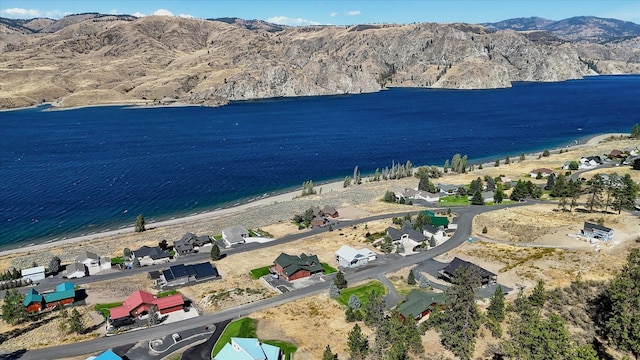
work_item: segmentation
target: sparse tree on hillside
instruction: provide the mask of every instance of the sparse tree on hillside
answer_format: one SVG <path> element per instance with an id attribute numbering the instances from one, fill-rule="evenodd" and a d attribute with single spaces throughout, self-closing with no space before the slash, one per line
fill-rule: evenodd
<path id="1" fill-rule="evenodd" d="M 637 123 L 635 123 L 632 128 L 631 130 L 630 137 L 635 139 L 639 139 L 640 137 L 640 125 Z"/>
<path id="2" fill-rule="evenodd" d="M 362 333 L 361 329 L 358 324 L 355 324 L 351 331 L 349 332 L 348 337 L 348 343 L 347 343 L 351 357 L 355 359 L 364 359 L 369 352 L 368 341 Z"/>
<path id="3" fill-rule="evenodd" d="M 60 271 L 61 259 L 57 256 L 53 256 L 55 257 L 52 257 L 49 263 L 49 272 L 55 274 L 56 274 Z"/>
<path id="4" fill-rule="evenodd" d="M 336 283 L 332 282 L 329 287 L 329 294 L 330 298 L 335 299 L 340 297 L 340 293 L 338 287 L 334 284 Z"/>
<path id="5" fill-rule="evenodd" d="M 546 292 L 544 288 L 544 281 L 540 280 L 539 280 L 528 300 L 531 305 L 538 308 L 542 308 L 543 307 L 546 300 L 547 296 Z"/>
<path id="6" fill-rule="evenodd" d="M 360 300 L 356 294 L 352 294 L 349 299 L 348 301 L 348 305 L 351 309 L 356 310 L 360 309 L 361 305 L 361 304 Z"/>
<path id="7" fill-rule="evenodd" d="M 336 286 L 339 290 L 343 289 L 347 287 L 347 281 L 342 271 L 338 271 L 335 276 L 333 281 Z"/>
<path id="8" fill-rule="evenodd" d="M 221 256 L 221 251 L 219 247 L 216 243 L 214 243 L 211 248 L 210 255 L 212 261 L 215 261 L 220 260 Z"/>
<path id="9" fill-rule="evenodd" d="M 69 331 L 73 333 L 79 334 L 83 333 L 85 329 L 84 326 L 84 322 L 81 315 L 78 310 L 74 308 L 71 313 L 71 315 L 69 321 Z"/>
<path id="10" fill-rule="evenodd" d="M 407 284 L 411 285 L 415 285 L 416 283 L 415 276 L 413 270 L 410 270 L 407 279 Z"/>
<path id="11" fill-rule="evenodd" d="M 483 199 L 480 191 L 476 191 L 473 196 L 471 200 L 471 204 L 474 205 L 484 205 L 484 201 Z"/>
<path id="12" fill-rule="evenodd" d="M 387 255 L 393 251 L 393 244 L 391 239 L 389 236 L 385 236 L 381 244 L 380 249 L 385 255 Z"/>
<path id="13" fill-rule="evenodd" d="M 323 355 L 322 360 L 336 360 L 338 359 L 337 354 L 335 354 L 333 353 L 331 348 L 330 345 L 327 345 L 323 353 Z"/>
<path id="14" fill-rule="evenodd" d="M 2 310 L 2 319 L 9 324 L 13 325 L 17 324 L 27 318 L 27 313 L 23 304 L 24 296 L 17 290 L 13 289 L 9 290 L 5 293 L 4 301 L 1 308 Z"/>
<path id="15" fill-rule="evenodd" d="M 131 255 L 131 250 L 128 248 L 124 248 L 123 252 L 123 256 L 125 260 L 129 260 L 130 259 L 132 254 Z"/>

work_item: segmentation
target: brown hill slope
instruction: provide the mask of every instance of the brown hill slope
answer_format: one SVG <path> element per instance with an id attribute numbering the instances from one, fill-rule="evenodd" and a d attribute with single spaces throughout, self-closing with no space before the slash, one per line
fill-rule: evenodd
<path id="1" fill-rule="evenodd" d="M 168 98 L 194 104 L 219 105 L 231 100 L 292 96 L 372 92 L 387 86 L 454 88 L 462 89 L 508 87 L 512 81 L 560 81 L 597 73 L 638 73 L 640 53 L 636 40 L 605 45 L 543 42 L 532 40 L 522 34 L 511 31 L 489 33 L 482 26 L 463 24 L 362 25 L 348 27 L 327 26 L 307 27 L 287 27 L 279 31 L 251 30 L 221 21 L 152 16 L 133 20 L 125 17 L 89 17 L 83 20 L 77 16 L 52 34 L 18 34 L 0 24 L 0 43 L 3 55 L 0 59 L 0 107 L 11 108 L 37 104 L 43 101 L 58 102 L 65 106 L 133 102 L 156 102 Z"/>

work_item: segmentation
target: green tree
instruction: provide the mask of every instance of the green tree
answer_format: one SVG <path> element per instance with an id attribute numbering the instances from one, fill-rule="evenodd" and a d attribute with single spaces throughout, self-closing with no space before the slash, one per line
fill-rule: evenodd
<path id="1" fill-rule="evenodd" d="M 140 214 L 136 217 L 135 228 L 135 232 L 143 232 L 146 230 L 145 225 L 145 220 L 143 215 L 141 214 Z"/>
<path id="2" fill-rule="evenodd" d="M 496 159 L 494 165 L 494 167 L 499 167 L 500 163 L 500 159 Z"/>
<path id="3" fill-rule="evenodd" d="M 505 320 L 505 310 L 504 295 L 501 286 L 497 285 L 496 289 L 490 299 L 490 303 L 487 309 L 487 317 L 496 321 L 501 322 Z"/>
<path id="4" fill-rule="evenodd" d="M 422 174 L 419 179 L 418 190 L 422 191 L 435 192 L 435 186 L 429 179 L 429 178 L 428 174 Z"/>
<path id="5" fill-rule="evenodd" d="M 590 182 L 590 185 L 588 189 L 589 195 L 586 202 L 586 206 L 588 207 L 590 212 L 593 212 L 593 207 L 602 207 L 602 194 L 604 190 L 605 185 L 604 183 L 604 179 L 601 174 L 597 174 L 593 176 Z"/>
<path id="6" fill-rule="evenodd" d="M 486 190 L 489 191 L 495 191 L 496 189 L 496 184 L 495 179 L 489 176 L 488 175 L 485 179 L 486 183 Z"/>
<path id="7" fill-rule="evenodd" d="M 156 305 L 152 305 L 149 309 L 147 322 L 149 326 L 152 326 L 158 324 L 159 320 L 159 315 L 158 310 Z"/>
<path id="8" fill-rule="evenodd" d="M 351 182 L 351 178 L 349 176 L 345 176 L 345 178 L 343 184 L 343 188 L 348 188 L 346 187 L 350 186 Z"/>
<path id="9" fill-rule="evenodd" d="M 498 183 L 495 190 L 493 198 L 495 204 L 499 204 L 503 202 L 505 196 L 504 191 L 504 187 L 502 183 Z"/>
<path id="10" fill-rule="evenodd" d="M 337 354 L 335 354 L 333 353 L 331 348 L 330 345 L 327 345 L 323 353 L 322 360 L 337 360 Z"/>
<path id="11" fill-rule="evenodd" d="M 385 318 L 384 313 L 385 307 L 385 303 L 382 294 L 375 292 L 373 289 L 369 295 L 368 300 L 362 307 L 364 315 L 364 320 L 366 325 L 371 326 L 376 328 L 380 327 Z"/>
<path id="12" fill-rule="evenodd" d="M 407 279 L 407 284 L 411 285 L 415 285 L 416 283 L 415 276 L 413 270 L 410 270 Z"/>
<path id="13" fill-rule="evenodd" d="M 505 162 L 503 162 L 507 165 L 511 164 L 510 163 L 510 157 L 508 156 L 505 158 Z"/>
<path id="14" fill-rule="evenodd" d="M 640 125 L 637 123 L 635 123 L 632 128 L 630 133 L 630 137 L 635 139 L 639 139 L 640 137 Z"/>
<path id="15" fill-rule="evenodd" d="M 474 205 L 484 205 L 484 201 L 483 199 L 480 191 L 476 191 L 473 196 L 471 200 L 471 204 Z"/>
<path id="16" fill-rule="evenodd" d="M 356 294 L 352 294 L 349 299 L 348 302 L 348 307 L 349 307 L 354 310 L 359 310 L 361 306 L 361 304 L 360 300 Z"/>
<path id="17" fill-rule="evenodd" d="M 480 191 L 480 193 L 483 189 L 483 180 L 479 177 L 476 179 L 471 181 L 469 188 L 469 193 L 473 193 L 477 191 Z"/>
<path id="18" fill-rule="evenodd" d="M 132 267 L 135 268 L 139 268 L 141 266 L 140 261 L 137 257 L 134 257 L 132 261 Z"/>
<path id="19" fill-rule="evenodd" d="M 553 187 L 555 183 L 555 178 L 557 177 L 553 174 L 551 174 L 551 175 L 547 177 L 547 180 L 545 188 L 547 190 L 551 190 Z"/>
<path id="20" fill-rule="evenodd" d="M 349 332 L 347 345 L 348 345 L 350 356 L 355 359 L 363 359 L 367 356 L 369 349 L 368 345 L 368 341 L 362 333 L 362 331 L 359 325 L 355 324 L 351 331 Z"/>
<path id="21" fill-rule="evenodd" d="M 574 160 L 569 163 L 569 170 L 578 170 L 579 168 L 579 164 L 578 162 Z"/>
<path id="22" fill-rule="evenodd" d="M 2 319 L 9 324 L 14 325 L 19 323 L 27 318 L 27 313 L 23 304 L 24 299 L 24 295 L 20 294 L 17 289 L 14 289 L 6 291 L 3 304 L 2 305 Z"/>
<path id="23" fill-rule="evenodd" d="M 598 322 L 602 334 L 606 337 L 610 344 L 618 350 L 631 353 L 637 360 L 640 356 L 640 311 L 638 304 L 640 297 L 640 249 L 631 249 L 627 258 L 627 262 L 621 271 L 611 282 L 600 299 L 600 305 Z"/>
<path id="24" fill-rule="evenodd" d="M 340 293 L 338 287 L 334 284 L 336 283 L 332 282 L 329 287 L 329 294 L 330 298 L 335 299 L 339 298 L 340 297 Z"/>
<path id="25" fill-rule="evenodd" d="M 520 156 L 519 161 L 520 159 L 520 162 L 524 161 L 526 158 L 524 153 L 521 153 Z"/>
<path id="26" fill-rule="evenodd" d="M 429 245 L 430 247 L 434 247 L 438 244 L 437 243 L 434 236 L 432 235 L 429 240 Z"/>
<path id="27" fill-rule="evenodd" d="M 397 200 L 395 193 L 391 191 L 386 191 L 385 196 L 384 194 L 383 201 L 386 202 L 396 202 Z"/>
<path id="28" fill-rule="evenodd" d="M 466 267 L 460 267 L 454 274 L 452 278 L 452 284 L 445 292 L 448 306 L 447 311 L 437 314 L 441 317 L 437 322 L 437 330 L 440 332 L 442 345 L 457 357 L 463 359 L 470 359 L 473 354 L 478 330 L 481 324 L 482 316 L 475 302 L 475 290 L 481 285 L 480 276 Z"/>
<path id="29" fill-rule="evenodd" d="M 547 296 L 546 292 L 544 288 L 544 281 L 540 280 L 539 280 L 537 284 L 534 288 L 532 293 L 529 297 L 528 299 L 530 304 L 535 307 L 539 308 L 543 308 L 545 301 L 546 303 Z"/>
<path id="30" fill-rule="evenodd" d="M 545 149 L 542 154 L 543 157 L 549 157 L 550 155 L 550 154 L 549 150 Z"/>
<path id="31" fill-rule="evenodd" d="M 74 308 L 71 313 L 71 315 L 69 321 L 69 331 L 73 333 L 79 334 L 83 333 L 85 329 L 84 326 L 84 322 L 81 315 L 78 311 L 78 310 Z"/>
<path id="32" fill-rule="evenodd" d="M 348 284 L 343 272 L 342 271 L 338 271 L 335 276 L 333 281 L 336 286 L 339 290 L 346 288 L 347 288 L 347 284 Z"/>
<path id="33" fill-rule="evenodd" d="M 221 259 L 221 251 L 219 247 L 216 243 L 214 243 L 211 248 L 210 255 L 212 261 L 216 261 Z"/>
<path id="34" fill-rule="evenodd" d="M 382 252 L 386 255 L 387 255 L 393 251 L 393 244 L 391 239 L 389 236 L 385 236 L 385 237 L 382 242 L 380 248 Z"/>
<path id="35" fill-rule="evenodd" d="M 53 256 L 50 261 L 49 264 L 49 272 L 55 274 L 56 274 L 60 271 L 61 259 L 57 256 Z"/>
<path id="36" fill-rule="evenodd" d="M 128 248 L 124 248 L 123 255 L 124 259 L 130 259 L 132 254 L 131 255 L 131 250 Z"/>

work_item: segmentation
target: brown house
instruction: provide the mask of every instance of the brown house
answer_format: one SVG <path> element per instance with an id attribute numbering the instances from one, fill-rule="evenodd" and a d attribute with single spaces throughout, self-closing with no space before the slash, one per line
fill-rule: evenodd
<path id="1" fill-rule="evenodd" d="M 622 151 L 615 149 L 613 150 L 612 150 L 608 156 L 608 158 L 613 159 L 615 158 L 616 159 L 626 158 L 626 156 Z"/>
<path id="2" fill-rule="evenodd" d="M 303 253 L 299 256 L 294 256 L 283 253 L 281 253 L 274 262 L 273 270 L 288 281 L 294 280 L 307 277 L 317 273 L 323 273 L 324 269 L 318 259 L 317 255 L 307 255 Z"/>

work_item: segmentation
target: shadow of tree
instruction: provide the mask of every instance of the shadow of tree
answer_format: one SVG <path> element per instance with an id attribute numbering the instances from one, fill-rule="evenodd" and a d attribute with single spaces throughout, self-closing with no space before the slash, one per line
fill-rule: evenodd
<path id="1" fill-rule="evenodd" d="M 26 349 L 21 349 L 8 354 L 4 354 L 0 355 L 0 360 L 16 360 L 21 358 L 27 351 Z"/>

